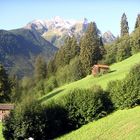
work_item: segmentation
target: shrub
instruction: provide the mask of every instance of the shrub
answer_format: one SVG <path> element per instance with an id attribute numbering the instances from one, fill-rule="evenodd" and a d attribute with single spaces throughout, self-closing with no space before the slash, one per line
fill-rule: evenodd
<path id="1" fill-rule="evenodd" d="M 120 41 L 117 45 L 117 54 L 115 55 L 116 57 L 116 59 L 118 62 L 123 60 L 131 56 L 131 50 L 130 43 L 130 39 L 128 35 L 123 36 L 121 39 L 120 37 Z"/>
<path id="2" fill-rule="evenodd" d="M 45 94 L 47 91 L 47 93 L 51 91 L 55 88 L 58 87 L 58 82 L 57 84 L 56 77 L 55 76 L 51 76 L 48 80 L 48 81 L 45 82 Z"/>
<path id="3" fill-rule="evenodd" d="M 136 65 L 131 69 L 129 73 L 126 77 L 126 78 L 121 81 L 116 81 L 110 82 L 108 85 L 108 89 L 107 87 L 109 94 L 109 95 L 115 108 L 118 109 L 130 108 L 139 104 L 140 104 L 140 85 L 139 87 L 140 83 L 140 63 L 138 66 L 138 64 Z"/>
<path id="4" fill-rule="evenodd" d="M 10 116 L 5 120 L 4 125 L 3 132 L 5 139 L 10 140 L 22 139 L 26 139 L 30 137 L 32 137 L 36 140 L 43 140 L 52 139 L 68 131 L 68 124 L 67 115 L 67 111 L 59 105 L 55 104 L 54 102 L 49 104 L 50 105 L 44 106 L 40 105 L 37 101 L 34 101 L 27 104 L 17 106 L 15 110 L 11 112 Z"/>
<path id="5" fill-rule="evenodd" d="M 66 95 L 63 98 L 63 104 L 64 108 L 68 111 L 68 117 L 70 121 L 71 127 L 74 128 L 79 128 L 80 126 L 92 121 L 100 118 L 104 116 L 108 113 L 111 108 L 111 103 L 105 92 L 99 87 L 95 86 L 94 88 L 90 89 L 75 89 L 71 91 Z"/>
<path id="6" fill-rule="evenodd" d="M 131 35 L 131 44 L 132 54 L 134 54 L 140 52 L 140 27 L 138 27 Z"/>
<path id="7" fill-rule="evenodd" d="M 54 138 L 66 133 L 67 132 L 71 130 L 71 128 L 69 126 L 68 114 L 66 109 L 59 104 L 55 104 L 57 103 L 51 101 L 51 102 L 46 105 L 48 106 L 45 106 L 43 111 L 44 113 L 44 117 L 46 120 L 45 124 L 47 125 L 47 126 L 44 131 L 44 135 L 46 136 L 46 139 L 45 138 L 43 139 L 42 137 L 42 140 L 47 139 L 54 139 Z"/>
<path id="8" fill-rule="evenodd" d="M 124 93 L 124 85 L 122 81 L 112 81 L 108 83 L 107 91 L 109 92 L 109 95 L 113 104 L 115 109 L 119 108 L 123 108 L 123 102 L 125 97 L 123 93 Z"/>
<path id="9" fill-rule="evenodd" d="M 56 77 L 58 85 L 60 86 L 65 84 L 68 83 L 81 79 L 83 76 L 82 72 L 81 63 L 79 59 L 79 57 L 77 57 L 73 58 L 70 62 L 69 65 L 65 65 L 64 67 L 59 68 L 56 74 L 57 75 Z"/>
<path id="10" fill-rule="evenodd" d="M 27 138 L 31 136 L 36 138 L 36 137 L 40 136 L 41 138 L 42 132 L 42 126 L 44 125 L 41 125 L 42 118 L 41 109 L 42 109 L 40 104 L 37 103 L 39 102 L 32 102 L 27 105 L 27 104 L 23 106 L 24 105 L 17 105 L 16 109 L 15 110 L 11 112 L 10 116 L 5 120 L 4 125 L 3 133 L 5 138 L 8 139 L 13 139 L 13 140 L 21 138 Z"/>

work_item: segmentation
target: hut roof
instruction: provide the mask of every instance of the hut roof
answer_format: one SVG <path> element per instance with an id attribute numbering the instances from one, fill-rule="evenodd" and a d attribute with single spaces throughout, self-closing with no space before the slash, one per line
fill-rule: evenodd
<path id="1" fill-rule="evenodd" d="M 9 110 L 14 109 L 14 104 L 0 104 L 0 110 Z"/>
<path id="2" fill-rule="evenodd" d="M 108 65 L 104 65 L 99 64 L 95 65 L 92 67 L 96 66 L 94 67 L 105 68 L 109 68 L 109 66 Z"/>

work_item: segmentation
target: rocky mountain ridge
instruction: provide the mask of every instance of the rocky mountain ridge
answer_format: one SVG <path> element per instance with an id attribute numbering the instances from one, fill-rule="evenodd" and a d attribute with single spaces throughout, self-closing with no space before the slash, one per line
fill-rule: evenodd
<path id="1" fill-rule="evenodd" d="M 66 20 L 62 18 L 57 16 L 49 20 L 35 20 L 29 23 L 23 28 L 28 29 L 29 29 L 33 31 L 33 32 L 37 32 L 45 39 L 49 41 L 54 45 L 56 45 L 58 48 L 61 47 L 66 36 L 70 36 L 74 35 L 78 38 L 76 39 L 80 39 L 82 35 L 83 35 L 87 28 L 89 23 L 87 19 L 85 17 L 84 20 Z M 102 35 L 103 41 L 105 43 L 109 43 L 113 42 L 116 38 L 110 31 L 108 31 Z"/>

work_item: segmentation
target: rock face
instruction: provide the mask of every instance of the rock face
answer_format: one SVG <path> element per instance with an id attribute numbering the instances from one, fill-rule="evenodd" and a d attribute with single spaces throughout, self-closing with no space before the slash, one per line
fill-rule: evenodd
<path id="1" fill-rule="evenodd" d="M 104 33 L 102 37 L 104 43 L 107 44 L 105 43 L 110 43 L 116 40 L 116 37 L 109 31 L 108 31 Z"/>
<path id="2" fill-rule="evenodd" d="M 53 44 L 57 46 L 57 47 L 61 47 L 66 36 L 70 36 L 74 35 L 78 38 L 76 39 L 80 39 L 80 38 L 86 30 L 88 25 L 88 20 L 86 18 L 82 21 L 70 20 L 65 20 L 59 17 L 54 17 L 53 19 L 49 20 L 35 20 L 29 23 L 23 28 L 28 29 L 29 29 L 33 31 L 34 33 L 37 32 L 45 39 L 49 41 Z"/>

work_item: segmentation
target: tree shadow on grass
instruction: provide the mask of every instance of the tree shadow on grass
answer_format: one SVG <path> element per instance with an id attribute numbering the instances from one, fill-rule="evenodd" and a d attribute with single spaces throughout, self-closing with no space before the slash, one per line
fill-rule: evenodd
<path id="1" fill-rule="evenodd" d="M 116 70 L 111 70 L 107 73 L 112 73 L 118 71 Z"/>
<path id="2" fill-rule="evenodd" d="M 57 94 L 63 91 L 65 89 L 61 89 L 56 91 L 55 91 L 52 93 L 47 95 L 39 100 L 41 102 L 43 102 L 51 98 Z"/>

